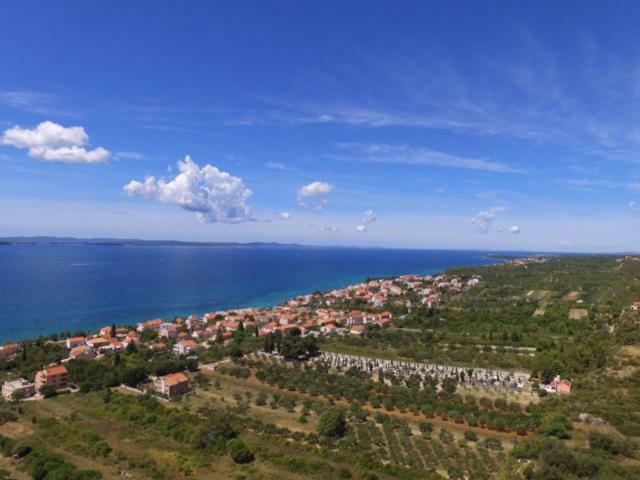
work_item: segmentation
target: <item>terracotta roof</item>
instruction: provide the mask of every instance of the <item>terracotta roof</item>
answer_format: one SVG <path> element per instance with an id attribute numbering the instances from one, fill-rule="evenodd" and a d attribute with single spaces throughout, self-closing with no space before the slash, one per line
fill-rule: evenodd
<path id="1" fill-rule="evenodd" d="M 45 369 L 47 376 L 67 375 L 67 369 L 63 366 L 59 365 L 61 366 L 48 367 L 50 368 Z"/>
<path id="2" fill-rule="evenodd" d="M 163 378 L 164 381 L 167 386 L 173 386 L 181 383 L 188 382 L 188 377 L 182 373 L 174 373 L 176 374 L 171 374 L 164 377 Z"/>

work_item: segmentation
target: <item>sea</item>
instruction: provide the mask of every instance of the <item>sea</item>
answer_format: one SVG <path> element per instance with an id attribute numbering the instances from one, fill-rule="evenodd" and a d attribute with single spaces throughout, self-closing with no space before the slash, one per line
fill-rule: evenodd
<path id="1" fill-rule="evenodd" d="M 273 306 L 298 295 L 341 287 L 362 281 L 368 277 L 436 273 L 455 266 L 473 266 L 494 264 L 501 261 L 481 251 L 282 246 L 131 246 L 109 245 L 0 245 L 0 343 L 32 338 L 64 331 L 71 332 L 92 330 L 111 324 L 133 324 L 155 318 L 171 319 L 175 317 L 237 308 Z"/>

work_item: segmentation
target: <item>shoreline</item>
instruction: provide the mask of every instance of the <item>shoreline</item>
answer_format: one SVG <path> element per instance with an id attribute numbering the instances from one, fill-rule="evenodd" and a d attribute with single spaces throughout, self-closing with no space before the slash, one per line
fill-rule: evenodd
<path id="1" fill-rule="evenodd" d="M 297 297 L 306 295 L 313 292 L 305 290 L 301 293 L 287 296 L 279 302 L 260 302 L 256 303 L 216 308 L 212 308 L 209 310 L 228 311 L 240 311 L 254 308 L 263 309 L 268 309 L 277 307 Z M 185 318 L 191 315 L 201 316 L 207 313 L 181 310 L 180 312 L 173 311 L 168 314 L 159 315 L 152 315 L 151 318 L 140 318 L 128 320 L 115 321 L 116 326 L 130 326 L 134 327 L 138 323 L 157 318 L 167 321 L 172 321 L 178 318 Z M 450 269 L 444 270 L 436 270 L 427 272 L 401 273 L 394 275 L 379 277 L 375 276 L 369 277 L 365 275 L 355 282 L 343 282 L 327 289 L 319 290 L 324 293 L 331 290 L 345 288 L 363 282 L 368 278 L 377 278 L 396 277 L 404 275 L 436 275 L 444 273 Z M 35 337 L 20 338 L 16 339 L 0 337 L 0 345 L 10 343 L 15 343 L 34 342 L 41 339 L 45 339 L 54 335 L 58 336 L 63 333 L 68 332 L 72 334 L 76 332 L 71 330 L 67 330 L 63 329 L 40 334 Z M 86 327 L 86 331 L 90 332 L 105 325 L 95 323 L 95 325 Z M 467 268 L 465 267 L 451 267 L 454 268 Z"/>
<path id="2" fill-rule="evenodd" d="M 444 273 L 452 269 L 467 268 L 496 265 L 509 261 L 507 256 L 497 256 L 494 252 L 478 251 L 485 263 L 476 264 L 465 262 L 470 259 L 460 259 L 460 263 L 442 267 L 425 268 L 414 270 L 397 270 L 393 273 L 375 274 L 375 267 L 373 273 L 343 274 L 337 279 L 320 279 L 315 282 L 317 287 L 282 288 L 272 292 L 259 292 L 246 301 L 239 303 L 227 302 L 226 299 L 213 299 L 204 306 L 193 307 L 181 306 L 158 309 L 154 312 L 147 315 L 134 315 L 104 320 L 105 314 L 99 314 L 95 320 L 74 325 L 73 322 L 43 328 L 23 334 L 16 332 L 5 335 L 0 335 L 0 344 L 14 342 L 27 342 L 59 335 L 63 333 L 71 333 L 94 330 L 107 324 L 126 325 L 133 325 L 154 318 L 160 318 L 164 320 L 174 320 L 181 317 L 185 318 L 190 315 L 200 315 L 212 310 L 226 311 L 256 308 L 274 308 L 296 297 L 306 295 L 316 291 L 325 292 L 334 289 L 344 288 L 362 282 L 368 278 L 381 278 L 396 277 L 404 275 L 434 275 Z M 439 250 L 428 250 L 437 254 Z M 73 318 L 73 313 L 69 313 L 68 317 Z M 450 249 L 442 252 L 452 252 Z M 184 304 L 189 303 L 188 298 Z M 201 305 L 202 301 L 196 300 Z"/>

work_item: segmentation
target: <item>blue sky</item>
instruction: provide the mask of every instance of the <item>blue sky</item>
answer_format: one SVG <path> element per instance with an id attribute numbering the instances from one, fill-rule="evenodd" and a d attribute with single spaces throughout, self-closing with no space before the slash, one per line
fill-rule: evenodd
<path id="1" fill-rule="evenodd" d="M 607 251 L 636 250 L 640 227 L 640 31 L 640 5 L 635 2 L 370 2 L 141 2 L 20 2 L 2 2 L 0 21 L 0 235 L 61 235 L 221 241 L 265 241 L 410 247 Z"/>

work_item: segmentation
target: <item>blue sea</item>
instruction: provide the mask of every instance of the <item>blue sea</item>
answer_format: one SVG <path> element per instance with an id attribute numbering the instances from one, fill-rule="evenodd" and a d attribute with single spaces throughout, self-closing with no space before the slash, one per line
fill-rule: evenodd
<path id="1" fill-rule="evenodd" d="M 0 247 L 0 342 L 31 338 L 57 332 L 95 329 L 112 323 L 131 324 L 157 317 L 168 318 L 250 306 L 271 306 L 297 295 L 344 286 L 361 281 L 368 276 L 435 273 L 451 267 L 493 264 L 498 260 L 487 257 L 487 252 L 278 246 L 215 247 L 159 246 L 86 246 L 10 245 Z"/>

